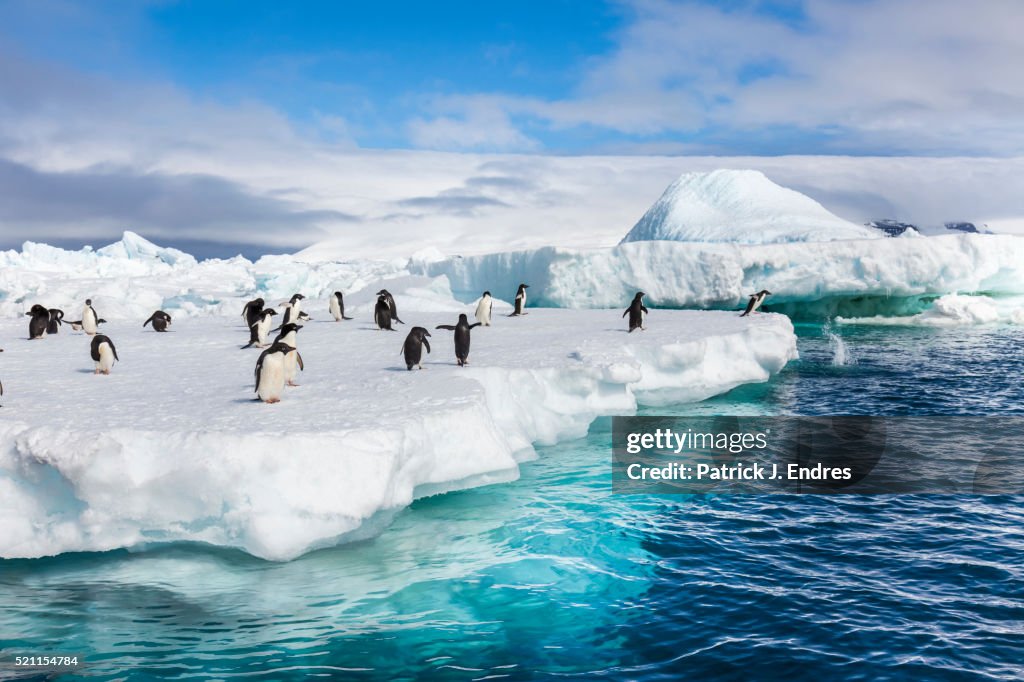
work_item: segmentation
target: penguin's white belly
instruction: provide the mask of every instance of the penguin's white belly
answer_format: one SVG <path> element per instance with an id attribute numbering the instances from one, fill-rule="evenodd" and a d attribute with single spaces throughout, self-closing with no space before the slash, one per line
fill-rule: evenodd
<path id="1" fill-rule="evenodd" d="M 103 342 L 99 347 L 100 360 L 96 362 L 96 368 L 103 373 L 109 373 L 114 363 L 114 356 L 109 344 Z"/>
<path id="2" fill-rule="evenodd" d="M 297 355 L 297 351 L 293 351 L 286 354 L 284 361 L 284 376 L 286 382 L 292 382 L 296 378 L 298 370 Z"/>
<path id="3" fill-rule="evenodd" d="M 490 325 L 490 299 L 482 299 L 477 308 L 475 314 L 476 319 L 484 325 Z"/>
<path id="4" fill-rule="evenodd" d="M 285 373 L 284 369 L 285 361 L 284 356 L 280 353 L 272 353 L 264 358 L 261 368 L 257 393 L 260 399 L 265 402 L 279 400 L 283 392 L 285 383 Z"/>
<path id="5" fill-rule="evenodd" d="M 332 296 L 330 301 L 329 310 L 335 320 L 336 321 L 340 321 L 342 317 L 339 304 L 338 303 L 337 297 Z"/>
<path id="6" fill-rule="evenodd" d="M 91 309 L 87 309 L 83 312 L 82 323 L 82 329 L 88 334 L 92 335 L 96 333 L 97 329 L 97 321 Z"/>
<path id="7" fill-rule="evenodd" d="M 257 344 L 264 347 L 267 343 L 267 337 L 270 326 L 269 317 L 263 317 L 257 324 Z"/>

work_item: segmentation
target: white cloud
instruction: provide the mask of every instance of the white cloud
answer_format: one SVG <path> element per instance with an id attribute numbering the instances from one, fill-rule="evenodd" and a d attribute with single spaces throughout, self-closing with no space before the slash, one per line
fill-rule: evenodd
<path id="1" fill-rule="evenodd" d="M 806 18 L 796 23 L 756 12 L 756 2 L 734 11 L 692 2 L 638 0 L 627 5 L 632 18 L 616 37 L 616 48 L 607 56 L 593 59 L 570 96 L 551 100 L 486 93 L 444 102 L 449 107 L 460 101 L 467 112 L 484 101 L 502 109 L 520 124 L 525 119 L 558 130 L 579 126 L 594 126 L 629 135 L 709 133 L 735 139 L 738 146 L 756 134 L 771 136 L 773 128 L 837 132 L 826 144 L 833 148 L 892 153 L 952 153 L 1016 155 L 1024 151 L 1024 120 L 1018 114 L 1024 104 L 1024 42 L 1018 38 L 1024 7 L 1018 0 L 984 0 L 967 4 L 959 0 L 810 0 L 805 3 Z M 456 138 L 459 119 L 447 112 L 447 135 Z"/>

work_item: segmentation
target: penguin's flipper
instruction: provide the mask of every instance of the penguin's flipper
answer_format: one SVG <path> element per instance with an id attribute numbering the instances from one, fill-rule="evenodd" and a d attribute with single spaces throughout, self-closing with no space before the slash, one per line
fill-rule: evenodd
<path id="1" fill-rule="evenodd" d="M 143 327 L 146 327 L 148 324 L 154 320 L 155 315 L 156 314 L 152 315 L 144 322 Z"/>
<path id="2" fill-rule="evenodd" d="M 437 329 L 441 329 L 453 331 L 457 328 L 453 325 L 440 325 L 434 328 Z"/>
<path id="3" fill-rule="evenodd" d="M 469 329 L 480 326 L 483 324 L 479 322 L 469 325 Z"/>
<path id="4" fill-rule="evenodd" d="M 304 364 L 300 353 L 296 350 L 297 363 L 300 370 L 300 371 L 304 371 Z"/>
<path id="5" fill-rule="evenodd" d="M 424 338 L 423 341 L 424 346 L 425 346 L 428 353 L 428 355 L 431 351 L 430 346 L 428 341 Z"/>
<path id="6" fill-rule="evenodd" d="M 630 308 L 627 308 L 624 312 L 622 316 L 622 318 L 625 318 L 626 315 L 629 314 L 630 310 Z"/>
<path id="7" fill-rule="evenodd" d="M 647 308 L 645 306 L 641 305 L 641 307 L 642 311 L 646 314 L 649 314 L 649 312 Z"/>
<path id="8" fill-rule="evenodd" d="M 345 320 L 351 320 L 354 318 L 350 317 L 347 317 L 343 315 L 342 314 L 342 319 Z"/>
<path id="9" fill-rule="evenodd" d="M 112 341 L 111 341 L 108 336 L 107 341 L 107 342 L 110 346 L 112 352 L 115 358 L 115 360 L 119 361 L 119 357 L 118 357 L 116 349 Z"/>

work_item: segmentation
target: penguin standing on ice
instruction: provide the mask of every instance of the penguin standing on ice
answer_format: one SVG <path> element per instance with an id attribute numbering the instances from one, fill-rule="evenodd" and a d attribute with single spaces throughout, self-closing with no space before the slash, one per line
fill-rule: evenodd
<path id="1" fill-rule="evenodd" d="M 515 306 L 514 311 L 508 316 L 518 316 L 527 314 L 525 310 L 527 303 L 527 295 L 526 290 L 530 286 L 521 282 L 517 291 L 514 302 Z"/>
<path id="2" fill-rule="evenodd" d="M 115 361 L 119 361 L 116 350 L 112 341 L 106 335 L 98 334 L 92 339 L 91 346 L 91 356 L 95 363 L 95 374 L 101 374 L 109 375 L 112 367 Z"/>
<path id="3" fill-rule="evenodd" d="M 643 292 L 637 292 L 634 297 L 630 305 L 623 314 L 624 317 L 629 314 L 629 332 L 631 333 L 638 328 L 644 330 L 643 326 L 648 309 L 643 304 L 643 298 L 646 294 Z"/>
<path id="4" fill-rule="evenodd" d="M 166 332 L 172 321 L 171 316 L 162 310 L 157 310 L 144 322 L 143 327 L 148 326 L 146 325 L 151 323 L 155 332 Z"/>
<path id="5" fill-rule="evenodd" d="M 50 318 L 50 314 L 48 309 L 41 305 L 36 304 L 31 307 L 30 311 L 24 314 L 31 317 L 29 325 L 29 339 L 31 340 L 44 338 L 46 336 Z"/>
<path id="6" fill-rule="evenodd" d="M 743 317 L 747 316 L 757 311 L 757 310 L 762 304 L 767 296 L 772 294 L 766 290 L 762 290 L 750 296 L 749 301 L 744 311 L 739 317 Z"/>
<path id="7" fill-rule="evenodd" d="M 64 316 L 64 312 L 59 309 L 48 309 L 49 319 L 47 329 L 47 333 L 51 335 L 59 333 L 58 332 Z"/>
<path id="8" fill-rule="evenodd" d="M 341 291 L 335 291 L 331 297 L 329 303 L 329 310 L 336 322 L 353 319 L 345 316 L 343 295 Z"/>
<path id="9" fill-rule="evenodd" d="M 80 323 L 82 329 L 89 335 L 96 335 L 100 319 L 92 305 L 91 299 L 87 299 L 84 306 Z"/>
<path id="10" fill-rule="evenodd" d="M 260 318 L 265 305 L 264 299 L 260 297 L 249 301 L 245 305 L 242 312 L 242 316 L 245 321 L 247 327 L 250 331 L 250 338 L 249 345 L 254 345 L 257 341 L 256 331 L 254 326 Z"/>
<path id="11" fill-rule="evenodd" d="M 454 336 L 456 356 L 459 366 L 464 366 L 468 364 L 468 359 L 471 339 L 470 330 L 482 324 L 480 322 L 469 325 L 467 315 L 463 313 L 459 317 L 458 325 L 442 325 L 435 327 L 438 329 L 453 330 L 455 332 Z"/>
<path id="12" fill-rule="evenodd" d="M 279 402 L 285 386 L 285 359 L 287 354 L 296 350 L 292 347 L 278 341 L 261 353 L 257 361 L 255 369 L 255 391 L 258 395 L 259 400 L 270 404 Z"/>
<path id="13" fill-rule="evenodd" d="M 391 325 L 392 316 L 390 307 L 388 301 L 388 296 L 383 294 L 378 294 L 378 298 L 374 310 L 374 318 L 379 330 L 394 330 Z"/>
<path id="14" fill-rule="evenodd" d="M 301 293 L 296 293 L 291 298 L 289 302 L 285 304 L 283 320 L 282 324 L 296 323 L 304 319 L 310 319 L 308 315 L 301 311 L 301 301 L 305 298 Z"/>
<path id="15" fill-rule="evenodd" d="M 242 347 L 243 349 L 254 346 L 261 348 L 267 346 L 267 341 L 272 322 L 272 317 L 278 313 L 272 308 L 262 308 L 258 317 L 251 327 L 251 338 L 249 343 Z"/>
<path id="16" fill-rule="evenodd" d="M 397 309 L 394 297 L 385 289 L 383 289 L 376 294 L 379 296 L 384 296 L 388 305 L 391 319 L 402 324 L 406 324 L 397 316 Z"/>
<path id="17" fill-rule="evenodd" d="M 490 326 L 493 307 L 493 299 L 489 291 L 485 291 L 482 296 L 477 306 L 475 313 L 475 318 L 484 326 Z"/>
<path id="18" fill-rule="evenodd" d="M 426 338 L 431 336 L 428 330 L 422 327 L 413 327 L 410 331 L 404 343 L 402 351 L 408 370 L 411 371 L 414 366 L 423 369 L 421 365 L 423 346 L 429 354 L 431 350 L 429 343 Z"/>
<path id="19" fill-rule="evenodd" d="M 288 386 L 298 386 L 295 381 L 298 371 L 304 370 L 303 362 L 297 350 L 297 333 L 303 326 L 293 323 L 288 323 L 283 325 L 279 328 L 280 332 L 274 341 L 274 345 L 282 344 L 290 347 L 293 349 L 285 354 L 284 363 L 284 380 Z"/>

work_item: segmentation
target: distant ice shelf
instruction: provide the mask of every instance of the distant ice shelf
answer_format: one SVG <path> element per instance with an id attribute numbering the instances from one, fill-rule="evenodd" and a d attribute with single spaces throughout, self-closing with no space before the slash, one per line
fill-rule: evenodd
<path id="1" fill-rule="evenodd" d="M 238 548 L 262 558 L 281 560 L 376 531 L 379 519 L 424 495 L 516 479 L 520 462 L 536 456 L 531 446 L 582 437 L 597 415 L 633 414 L 638 404 L 702 400 L 745 383 L 766 381 L 797 354 L 791 321 L 774 313 L 741 318 L 733 312 L 651 311 L 646 331 L 627 334 L 621 312 L 533 309 L 526 317 L 498 317 L 492 327 L 474 329 L 469 368 L 455 365 L 451 331 L 434 330 L 424 370 L 407 371 L 398 352 L 409 327 L 454 323 L 457 313 L 408 311 L 400 333 L 375 330 L 365 315 L 349 322 L 313 321 L 298 335 L 306 370 L 277 406 L 253 402 L 253 369 L 258 351 L 239 349 L 247 334 L 238 321 L 214 317 L 176 321 L 170 333 L 158 334 L 131 323 L 110 323 L 104 331 L 114 339 L 121 359 L 110 376 L 93 376 L 87 336 L 64 332 L 40 341 L 11 340 L 21 335 L 21 321 L 0 323 L 4 347 L 0 371 L 5 390 L 0 427 L 0 558 L 37 557 L 73 551 L 98 551 L 166 542 L 191 541 Z"/>

